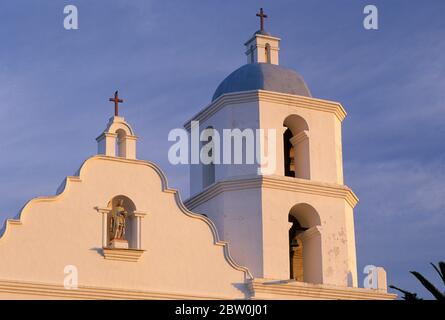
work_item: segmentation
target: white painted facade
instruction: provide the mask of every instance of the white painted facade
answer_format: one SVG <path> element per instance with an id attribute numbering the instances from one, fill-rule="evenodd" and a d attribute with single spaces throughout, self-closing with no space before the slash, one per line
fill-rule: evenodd
<path id="1" fill-rule="evenodd" d="M 257 175 L 259 164 L 225 165 L 215 165 L 215 181 L 210 187 L 201 184 L 204 165 L 192 165 L 190 172 L 191 198 L 185 202 L 189 209 L 205 214 L 214 221 L 222 238 L 230 243 L 233 256 L 240 263 L 248 267 L 254 277 L 282 280 L 288 279 L 290 274 L 289 247 L 289 213 L 296 217 L 304 227 L 309 229 L 302 234 L 304 253 L 304 281 L 310 283 L 358 287 L 353 208 L 359 199 L 343 182 L 341 125 L 347 113 L 339 103 L 307 97 L 260 90 L 229 93 L 222 95 L 184 125 L 189 131 L 191 121 L 200 121 L 200 129 L 210 127 L 220 132 L 224 129 L 274 129 L 276 133 L 276 168 L 273 173 Z M 253 63 L 265 61 L 263 49 L 268 45 L 273 48 L 273 63 L 278 64 L 279 38 L 256 34 L 246 43 L 248 60 Z M 288 127 L 294 136 L 290 140 L 296 151 L 297 178 L 284 176 L 284 151 L 283 134 Z M 257 55 L 253 59 L 248 57 L 253 54 Z"/>
<path id="2" fill-rule="evenodd" d="M 223 94 L 192 119 L 201 121 L 201 129 L 211 127 L 216 130 L 231 128 L 276 129 L 276 171 L 258 176 L 258 165 L 215 165 L 214 181 L 204 180 L 202 165 L 191 165 L 191 198 L 183 204 L 177 191 L 169 188 L 166 177 L 154 163 L 137 159 L 136 148 L 137 138 L 131 126 L 121 117 L 112 117 L 105 130 L 98 138 L 98 155 L 86 160 L 75 176 L 67 177 L 55 196 L 36 198 L 27 203 L 17 219 L 8 220 L 0 233 L 0 299 L 394 299 L 383 286 L 375 290 L 358 288 L 353 213 L 358 197 L 343 183 L 341 125 L 346 114 L 341 104 L 312 98 L 260 90 Z M 293 215 L 307 230 L 302 233 L 304 282 L 291 280 L 289 276 L 289 214 Z M 110 246 L 109 219 L 119 199 L 125 202 L 125 208 L 128 212 L 125 245 L 120 248 Z M 284 158 L 283 141 L 284 125 L 294 132 L 292 140 L 298 154 L 297 161 L 303 164 L 298 169 L 297 178 L 284 176 Z M 271 41 L 271 63 L 278 63 L 279 38 L 256 34 L 246 45 L 266 48 L 265 40 Z M 64 287 L 67 266 L 75 266 L 78 281 L 75 288 Z M 256 56 L 257 62 L 265 57 Z"/>

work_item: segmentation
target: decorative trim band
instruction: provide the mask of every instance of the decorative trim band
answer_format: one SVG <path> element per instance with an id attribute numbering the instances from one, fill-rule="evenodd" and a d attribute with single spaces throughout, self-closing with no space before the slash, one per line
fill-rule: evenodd
<path id="1" fill-rule="evenodd" d="M 198 121 L 202 122 L 206 120 L 223 108 L 228 105 L 262 101 L 279 103 L 288 106 L 296 107 L 326 112 L 334 113 L 340 121 L 344 120 L 347 114 L 341 103 L 331 101 L 296 95 L 260 90 L 253 90 L 251 91 L 247 91 L 223 94 L 184 124 L 184 127 L 189 131 L 191 121 Z"/>
<path id="2" fill-rule="evenodd" d="M 121 249 L 107 248 L 103 248 L 102 250 L 105 259 L 112 260 L 131 262 L 137 262 L 145 251 L 146 250 L 130 249 Z"/>
<path id="3" fill-rule="evenodd" d="M 252 299 L 292 299 L 305 298 L 323 300 L 339 299 L 344 300 L 393 300 L 397 298 L 397 295 L 381 291 L 369 289 L 336 286 L 330 285 L 316 284 L 312 284 L 293 281 L 270 281 L 263 279 L 255 279 L 248 282 L 248 287 L 252 295 Z"/>
<path id="4" fill-rule="evenodd" d="M 299 237 L 301 240 L 305 241 L 310 239 L 316 236 L 320 236 L 322 233 L 322 227 L 318 226 L 315 226 L 311 228 L 302 233 Z"/>
<path id="5" fill-rule="evenodd" d="M 109 137 L 113 138 L 117 138 L 118 135 L 115 133 L 103 132 L 105 133 L 103 133 L 99 136 L 96 138 L 97 143 L 98 142 L 104 139 Z"/>
<path id="6" fill-rule="evenodd" d="M 227 297 L 196 295 L 192 293 L 172 293 L 143 291 L 100 287 L 86 286 L 80 286 L 76 289 L 65 289 L 62 285 L 58 285 L 46 283 L 42 283 L 8 280 L 0 280 L 0 293 L 16 294 L 21 295 L 28 295 L 37 299 L 45 299 L 45 297 L 50 297 L 74 299 L 105 300 L 162 300 L 168 299 L 181 300 L 206 300 L 229 299 Z"/>
<path id="7" fill-rule="evenodd" d="M 295 192 L 339 198 L 346 200 L 349 205 L 354 208 L 358 202 L 358 198 L 349 187 L 341 185 L 322 183 L 316 182 L 309 180 L 277 176 L 256 176 L 252 177 L 246 177 L 239 179 L 220 181 L 212 185 L 198 194 L 190 198 L 184 202 L 187 207 L 192 210 L 203 203 L 215 197 L 223 192 L 250 189 L 269 188 Z"/>
<path id="8" fill-rule="evenodd" d="M 107 214 L 111 213 L 112 209 L 108 208 L 96 207 L 94 209 L 99 213 L 103 214 Z"/>
<path id="9" fill-rule="evenodd" d="M 248 41 L 243 44 L 246 45 L 256 38 L 262 38 L 268 40 L 275 40 L 279 41 L 282 39 L 274 36 L 266 35 L 256 34 L 252 36 Z"/>
<path id="10" fill-rule="evenodd" d="M 126 138 L 128 140 L 133 140 L 134 141 L 138 140 L 138 136 L 132 135 L 127 135 Z"/>
<path id="11" fill-rule="evenodd" d="M 309 137 L 309 131 L 304 130 L 294 136 L 289 140 L 294 147 L 299 144 L 299 143 L 304 141 L 308 139 Z"/>
<path id="12" fill-rule="evenodd" d="M 148 214 L 145 212 L 136 210 L 136 211 L 133 212 L 134 216 L 137 217 L 143 218 Z"/>

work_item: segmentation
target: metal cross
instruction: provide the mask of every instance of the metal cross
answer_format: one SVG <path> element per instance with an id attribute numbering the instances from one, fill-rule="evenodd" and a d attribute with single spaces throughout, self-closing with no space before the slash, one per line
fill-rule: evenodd
<path id="1" fill-rule="evenodd" d="M 110 102 L 114 102 L 115 104 L 115 116 L 117 117 L 119 114 L 119 103 L 123 103 L 124 101 L 121 99 L 119 99 L 118 92 L 117 90 L 114 95 L 114 98 L 110 98 L 109 100 Z"/>
<path id="2" fill-rule="evenodd" d="M 264 13 L 263 8 L 260 8 L 260 12 L 255 15 L 258 17 L 260 17 L 260 30 L 263 31 L 264 31 L 264 18 L 268 18 L 269 17 L 265 14 Z"/>

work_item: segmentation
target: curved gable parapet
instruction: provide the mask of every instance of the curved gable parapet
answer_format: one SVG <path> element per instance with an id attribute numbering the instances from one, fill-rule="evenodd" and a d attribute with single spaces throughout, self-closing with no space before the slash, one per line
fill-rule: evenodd
<path id="1" fill-rule="evenodd" d="M 236 263 L 230 253 L 229 247 L 229 243 L 225 241 L 220 240 L 216 227 L 212 220 L 205 216 L 200 214 L 194 213 L 186 208 L 180 197 L 180 193 L 176 190 L 172 190 L 175 194 L 175 198 L 179 207 L 183 212 L 183 213 L 192 218 L 201 220 L 207 224 L 211 230 L 213 234 L 214 240 L 214 244 L 220 246 L 224 247 L 224 253 L 228 263 L 235 269 L 244 272 L 246 276 L 246 279 L 251 279 L 249 280 L 255 279 L 247 267 L 244 267 Z"/>
<path id="2" fill-rule="evenodd" d="M 0 242 L 6 238 L 9 229 L 8 227 L 12 225 L 20 225 L 23 223 L 25 212 L 34 204 L 40 202 L 50 202 L 55 201 L 61 198 L 67 191 L 71 182 L 81 182 L 80 178 L 76 176 L 67 176 L 57 190 L 56 195 L 52 196 L 42 196 L 34 198 L 28 201 L 19 211 L 14 218 L 5 219 L 2 229 L 0 229 Z"/>
<path id="3" fill-rule="evenodd" d="M 148 161 L 124 159 L 122 158 L 97 155 L 86 160 L 82 165 L 78 171 L 78 176 L 71 176 L 67 177 L 58 189 L 55 196 L 40 197 L 30 200 L 21 210 L 17 219 L 11 219 L 7 220 L 4 226 L 3 231 L 0 235 L 0 242 L 5 241 L 8 237 L 14 226 L 19 226 L 26 223 L 27 215 L 32 207 L 36 204 L 46 202 L 56 202 L 69 197 L 72 189 L 74 185 L 84 183 L 87 175 L 87 170 L 89 166 L 94 164 L 98 161 L 113 162 L 128 164 L 132 166 L 142 166 L 150 169 L 154 171 L 159 179 L 161 188 L 161 192 L 172 194 L 177 207 L 184 215 L 190 218 L 204 222 L 208 227 L 213 239 L 213 244 L 222 248 L 226 262 L 234 269 L 244 273 L 244 279 L 252 279 L 253 277 L 247 268 L 239 265 L 235 262 L 231 256 L 228 243 L 221 241 L 214 223 L 208 218 L 200 214 L 189 211 L 182 202 L 179 192 L 175 189 L 169 188 L 167 178 L 161 169 L 155 164 Z"/>

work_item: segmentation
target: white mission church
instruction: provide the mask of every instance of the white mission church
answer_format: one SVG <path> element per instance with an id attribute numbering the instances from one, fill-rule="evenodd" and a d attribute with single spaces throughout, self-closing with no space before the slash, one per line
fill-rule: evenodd
<path id="1" fill-rule="evenodd" d="M 200 128 L 231 129 L 276 129 L 276 167 L 274 172 L 258 174 L 259 165 L 194 164 L 190 166 L 190 198 L 183 203 L 177 190 L 169 188 L 166 177 L 156 164 L 136 158 L 137 137 L 132 127 L 118 113 L 110 119 L 105 131 L 97 138 L 99 154 L 86 160 L 74 176 L 67 177 L 54 196 L 36 198 L 27 203 L 16 219 L 7 220 L 0 232 L 0 299 L 394 299 L 395 295 L 387 293 L 385 271 L 379 267 L 375 274 L 373 289 L 358 288 L 354 223 L 354 208 L 358 200 L 353 191 L 343 183 L 342 148 L 342 125 L 346 112 L 340 103 L 313 98 L 303 79 L 294 71 L 279 65 L 279 39 L 264 31 L 263 22 L 260 29 L 246 43 L 247 64 L 234 71 L 219 85 L 210 104 L 186 123 L 185 128 L 190 131 L 190 121 L 200 121 Z M 120 100 L 116 93 L 115 99 L 116 107 Z"/>

